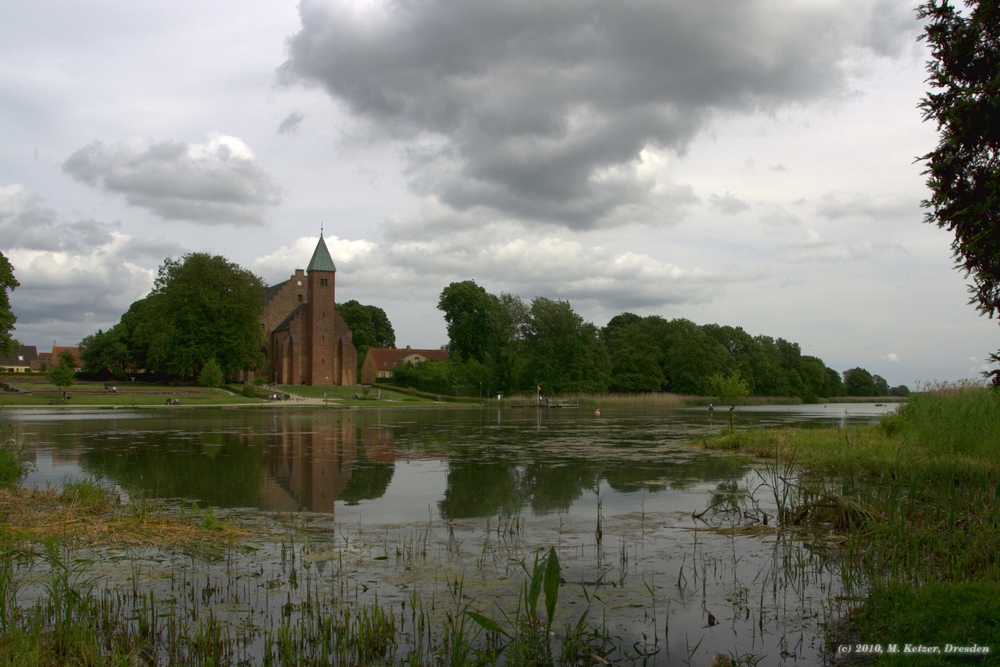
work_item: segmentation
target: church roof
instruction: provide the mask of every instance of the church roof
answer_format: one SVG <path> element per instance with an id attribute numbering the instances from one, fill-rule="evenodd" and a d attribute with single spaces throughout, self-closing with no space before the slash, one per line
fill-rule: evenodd
<path id="1" fill-rule="evenodd" d="M 320 271 L 336 272 L 336 268 L 321 233 L 318 243 L 307 268 L 307 272 Z"/>

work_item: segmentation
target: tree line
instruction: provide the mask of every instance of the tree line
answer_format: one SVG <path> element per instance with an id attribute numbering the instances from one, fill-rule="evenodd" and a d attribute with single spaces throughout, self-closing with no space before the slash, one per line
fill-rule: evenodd
<path id="1" fill-rule="evenodd" d="M 666 392 L 694 395 L 717 395 L 719 378 L 738 378 L 753 395 L 795 396 L 810 402 L 822 397 L 909 394 L 905 386 L 890 388 L 884 379 L 858 367 L 841 374 L 785 339 L 751 335 L 738 327 L 696 324 L 688 320 L 622 313 L 600 328 L 580 317 L 567 301 L 536 297 L 527 303 L 512 293 L 491 294 L 471 280 L 450 283 L 441 293 L 438 306 L 446 321 L 451 359 L 447 362 L 430 362 L 396 369 L 394 383 L 437 393 L 482 396 L 540 390 L 545 393 Z M 80 343 L 83 372 L 120 378 L 141 373 L 167 378 L 194 379 L 209 371 L 213 379 L 263 369 L 266 333 L 260 323 L 267 297 L 261 278 L 221 256 L 191 252 L 179 259 L 166 258 L 149 295 L 133 303 L 115 326 L 87 337 Z M 394 347 L 396 333 L 383 309 L 350 301 L 338 305 L 338 310 L 352 330 L 360 361 L 370 347 Z"/>
<path id="2" fill-rule="evenodd" d="M 200 378 L 208 369 L 214 387 L 222 383 L 219 378 L 236 377 L 242 372 L 263 370 L 265 363 L 265 333 L 260 323 L 266 303 L 266 286 L 260 277 L 221 256 L 204 253 L 189 253 L 178 259 L 167 258 L 161 266 L 150 294 L 132 304 L 113 327 L 86 337 L 80 342 L 83 373 L 120 378 L 140 374 L 164 378 L 187 379 Z M 395 335 L 388 318 L 381 308 L 350 301 L 338 305 L 339 312 L 353 332 L 353 340 L 361 359 L 370 346 L 395 346 Z"/>
<path id="3" fill-rule="evenodd" d="M 909 395 L 906 385 L 890 388 L 886 380 L 859 367 L 841 373 L 825 365 L 820 358 L 802 354 L 799 344 L 780 338 L 748 335 L 742 328 L 714 324 L 700 325 L 683 318 L 670 320 L 654 315 L 644 317 L 626 312 L 614 317 L 600 329 L 574 312 L 569 302 L 536 297 L 529 304 L 512 294 L 493 295 L 471 280 L 451 283 L 441 293 L 438 305 L 446 320 L 451 358 L 448 362 L 429 362 L 396 370 L 395 383 L 436 392 L 475 395 L 541 390 L 545 393 L 668 392 L 692 395 L 714 395 L 719 377 L 740 377 L 752 395 L 793 396 L 808 402 L 824 397 Z"/>

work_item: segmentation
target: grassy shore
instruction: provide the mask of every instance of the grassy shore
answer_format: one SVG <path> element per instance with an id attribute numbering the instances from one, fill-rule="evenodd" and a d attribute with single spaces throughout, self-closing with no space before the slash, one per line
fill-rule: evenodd
<path id="1" fill-rule="evenodd" d="M 523 561 L 524 583 L 514 609 L 500 614 L 491 599 L 477 602 L 464 593 L 460 575 L 446 580 L 447 597 L 422 596 L 415 590 L 400 606 L 358 599 L 358 586 L 342 559 L 326 570 L 311 559 L 307 533 L 296 533 L 294 524 L 256 523 L 241 525 L 203 509 L 148 502 L 139 496 L 129 499 L 90 480 L 65 485 L 61 491 L 21 488 L 26 468 L 16 439 L 8 428 L 0 439 L 0 656 L 0 664 L 18 667 L 104 666 L 127 667 L 164 666 L 451 665 L 456 667 L 502 663 L 509 666 L 608 665 L 607 654 L 630 648 L 616 645 L 602 624 L 589 621 L 586 609 L 567 622 L 565 612 L 555 621 L 562 576 L 557 552 L 537 553 L 533 561 Z M 420 568 L 421 544 L 396 545 L 396 559 L 410 559 Z"/>
<path id="2" fill-rule="evenodd" d="M 787 429 L 729 432 L 701 441 L 706 448 L 739 451 L 765 458 L 772 473 L 781 526 L 791 530 L 832 531 L 840 535 L 842 572 L 848 595 L 858 595 L 860 603 L 841 624 L 830 630 L 831 648 L 844 643 L 855 653 L 859 644 L 879 645 L 884 652 L 868 656 L 877 665 L 949 664 L 970 659 L 965 654 L 944 654 L 948 647 L 989 647 L 990 653 L 977 656 L 978 664 L 1000 664 L 1000 394 L 972 384 L 936 386 L 933 391 L 917 395 L 877 426 L 842 429 Z M 940 648 L 942 654 L 920 655 L 904 652 L 906 645 Z M 887 653 L 894 643 L 899 653 Z"/>

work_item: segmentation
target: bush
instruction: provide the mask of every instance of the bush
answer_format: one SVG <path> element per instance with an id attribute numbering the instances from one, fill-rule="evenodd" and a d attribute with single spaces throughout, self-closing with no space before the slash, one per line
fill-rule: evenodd
<path id="1" fill-rule="evenodd" d="M 214 389 L 222 386 L 225 381 L 225 376 L 222 370 L 214 358 L 211 358 L 203 367 L 198 378 L 199 384 L 203 387 Z"/>
<path id="2" fill-rule="evenodd" d="M 257 387 L 252 384 L 244 384 L 242 388 L 242 393 L 244 397 L 253 398 L 257 398 Z"/>

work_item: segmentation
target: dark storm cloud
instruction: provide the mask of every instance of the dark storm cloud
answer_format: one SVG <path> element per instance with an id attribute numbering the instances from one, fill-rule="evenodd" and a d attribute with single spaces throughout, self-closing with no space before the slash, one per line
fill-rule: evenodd
<path id="1" fill-rule="evenodd" d="M 239 139 L 221 136 L 205 144 L 191 145 L 178 142 L 151 143 L 140 140 L 131 140 L 108 146 L 96 141 L 78 150 L 63 163 L 63 170 L 78 180 L 111 193 L 123 195 L 129 204 L 143 208 L 164 219 L 210 223 L 262 224 L 266 208 L 279 204 L 279 190 L 269 175 L 258 166 L 248 148 Z"/>
<path id="2" fill-rule="evenodd" d="M 789 4 L 772 0 L 722 0 L 711 2 L 669 2 L 662 0 L 606 2 L 415 0 L 378 3 L 304 2 L 300 5 L 302 29 L 289 40 L 289 57 L 281 71 L 286 79 L 317 83 L 380 132 L 429 144 L 411 158 L 411 188 L 462 211 L 484 206 L 518 218 L 549 221 L 580 229 L 679 215 L 694 198 L 686 186 L 666 186 L 643 171 L 642 149 L 657 148 L 681 152 L 713 112 L 769 109 L 844 91 L 847 63 L 860 49 L 889 54 L 911 39 L 917 27 L 908 6 L 881 0 Z"/>

